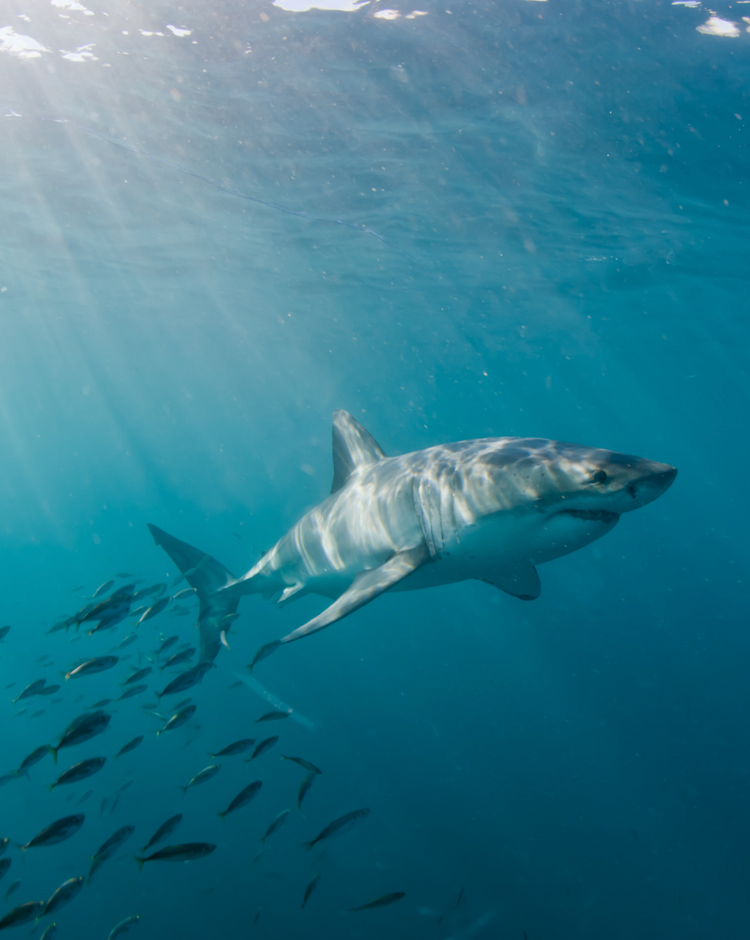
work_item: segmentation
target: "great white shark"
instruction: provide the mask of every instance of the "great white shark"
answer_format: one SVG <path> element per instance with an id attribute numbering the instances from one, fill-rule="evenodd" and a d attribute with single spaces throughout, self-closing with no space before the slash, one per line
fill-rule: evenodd
<path id="1" fill-rule="evenodd" d="M 670 465 L 607 450 L 536 438 L 486 438 L 439 445 L 389 458 L 370 433 L 347 412 L 339 409 L 333 416 L 333 482 L 330 495 L 301 518 L 247 573 L 237 579 L 219 561 L 150 524 L 150 531 L 198 593 L 202 660 L 213 660 L 219 651 L 222 632 L 229 629 L 242 595 L 259 593 L 284 605 L 307 594 L 319 594 L 333 601 L 324 611 L 284 637 L 260 648 L 253 663 L 268 656 L 279 646 L 310 635 L 351 614 L 386 591 L 415 590 L 472 579 L 482 580 L 524 601 L 538 598 L 541 588 L 537 566 L 576 551 L 610 532 L 623 514 L 637 510 L 661 496 L 673 483 L 678 471 Z"/>

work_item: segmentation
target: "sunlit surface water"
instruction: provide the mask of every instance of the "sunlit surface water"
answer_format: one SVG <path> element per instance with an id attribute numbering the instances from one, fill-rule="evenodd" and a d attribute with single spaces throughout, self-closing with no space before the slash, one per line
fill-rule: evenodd
<path id="1" fill-rule="evenodd" d="M 0 894 L 22 881 L 0 910 L 47 897 L 66 878 L 87 874 L 92 854 L 119 826 L 136 825 L 135 835 L 55 919 L 59 937 L 104 938 L 123 917 L 141 915 L 132 935 L 155 937 L 638 938 L 742 937 L 747 932 L 749 820 L 747 569 L 749 3 L 521 2 L 409 6 L 339 3 L 343 10 L 297 9 L 306 3 L 147 3 L 4 0 L 0 14 L 0 607 L 10 631 L 0 648 L 3 774 L 100 698 L 117 698 L 131 667 L 148 665 L 163 635 L 195 641 L 194 617 L 165 612 L 143 624 L 115 670 L 65 682 L 61 677 L 85 658 L 107 654 L 134 628 L 129 618 L 111 632 L 47 631 L 119 571 L 158 583 L 178 573 L 145 528 L 151 521 L 242 573 L 331 488 L 330 426 L 333 409 L 348 409 L 391 455 L 473 437 L 516 435 L 573 441 L 666 461 L 681 471 L 673 489 L 588 548 L 541 567 L 542 597 L 528 605 L 478 581 L 384 596 L 324 632 L 284 649 L 248 673 L 256 648 L 311 619 L 328 601 L 310 596 L 282 610 L 256 596 L 244 599 L 214 668 L 190 693 L 198 711 L 185 727 L 156 738 L 162 720 L 144 710 L 171 675 L 151 674 L 149 693 L 114 705 L 108 731 L 3 787 L 1 836 L 21 845 L 56 818 L 83 811 L 87 821 L 71 841 L 22 853 L 12 844 Z M 168 816 L 184 814 L 176 840 L 216 843 L 215 853 L 190 864 L 137 866 L 132 858 Z M 231 740 L 274 734 L 281 742 L 252 764 L 228 757 L 216 778 L 184 794 L 179 790 Z M 307 853 L 302 846 L 334 818 L 363 806 L 372 812 L 349 833 Z M 76 760 L 107 755 L 101 774 L 51 793 L 45 787 Z M 216 815 L 252 779 L 264 780 L 257 800 L 223 822 Z M 279 757 L 300 754 L 324 771 L 296 810 L 303 770 Z M 11 704 L 18 692 L 40 676 L 63 684 L 59 695 Z M 295 709 L 291 720 L 255 725 L 271 701 Z M 347 912 L 391 891 L 406 895 L 388 907 Z M 292 814 L 264 845 L 260 838 L 279 811 Z M 113 764 L 112 755 L 138 733 L 145 743 Z M 319 871 L 319 883 L 302 910 L 304 889 Z"/>

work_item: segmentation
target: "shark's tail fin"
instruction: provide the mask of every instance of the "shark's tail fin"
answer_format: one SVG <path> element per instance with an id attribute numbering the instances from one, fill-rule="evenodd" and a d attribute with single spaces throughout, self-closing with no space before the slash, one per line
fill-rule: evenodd
<path id="1" fill-rule="evenodd" d="M 200 635 L 200 661 L 213 661 L 221 648 L 221 632 L 228 629 L 226 617 L 236 612 L 239 601 L 215 593 L 235 578 L 230 571 L 215 558 L 175 538 L 154 525 L 149 524 L 148 527 L 157 545 L 163 548 L 185 577 L 188 584 L 196 590 L 200 605 L 199 615 Z"/>

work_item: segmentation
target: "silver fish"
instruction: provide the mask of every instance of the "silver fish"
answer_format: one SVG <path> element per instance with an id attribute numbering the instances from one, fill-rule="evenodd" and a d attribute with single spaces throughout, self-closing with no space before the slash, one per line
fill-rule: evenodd
<path id="1" fill-rule="evenodd" d="M 49 749 L 53 756 L 53 760 L 57 763 L 58 750 L 82 743 L 105 731 L 111 721 L 111 715 L 101 710 L 92 712 L 83 714 L 69 724 L 58 745 Z"/>
<path id="2" fill-rule="evenodd" d="M 128 932 L 137 925 L 140 919 L 140 915 L 131 915 L 116 925 L 109 934 L 107 940 L 114 940 Z"/>
<path id="3" fill-rule="evenodd" d="M 303 910 L 312 893 L 317 886 L 318 881 L 321 873 L 317 872 L 313 877 L 307 886 L 305 890 L 303 900 L 301 906 Z"/>
<path id="4" fill-rule="evenodd" d="M 279 813 L 271 823 L 264 834 L 261 838 L 261 842 L 265 843 L 266 839 L 276 832 L 284 823 L 292 810 L 287 809 Z"/>
<path id="5" fill-rule="evenodd" d="M 205 768 L 192 778 L 188 784 L 179 788 L 186 794 L 189 788 L 206 782 L 214 777 L 221 770 L 221 764 L 211 765 Z"/>
<path id="6" fill-rule="evenodd" d="M 317 775 L 322 774 L 322 771 L 310 762 L 302 758 L 284 755 L 283 754 L 281 760 L 288 760 L 296 763 L 308 771 Z"/>
<path id="7" fill-rule="evenodd" d="M 29 922 L 39 916 L 45 905 L 45 901 L 38 901 L 34 902 L 28 902 L 13 909 L 4 916 L 0 921 L 0 930 L 10 927 L 16 927 Z"/>
<path id="8" fill-rule="evenodd" d="M 98 673 L 112 668 L 118 663 L 119 659 L 117 656 L 108 655 L 94 658 L 81 664 L 67 673 L 65 676 L 66 680 Z"/>
<path id="9" fill-rule="evenodd" d="M 144 735 L 139 735 L 124 745 L 118 752 L 113 759 L 114 760 L 127 753 L 137 748 L 144 740 Z"/>
<path id="10" fill-rule="evenodd" d="M 60 843 L 67 840 L 80 830 L 85 820 L 85 816 L 81 813 L 59 819 L 43 829 L 26 844 L 22 847 L 22 851 L 35 847 L 41 847 Z"/>
<path id="11" fill-rule="evenodd" d="M 56 782 L 49 786 L 51 791 L 57 786 L 75 783 L 87 778 L 99 772 L 104 766 L 106 762 L 106 757 L 98 757 L 82 761 L 74 765 L 59 776 Z"/>
<path id="12" fill-rule="evenodd" d="M 250 748 L 255 743 L 255 739 L 242 739 L 228 745 L 218 752 L 208 754 L 213 758 L 220 756 L 233 756 L 243 752 Z"/>
<path id="13" fill-rule="evenodd" d="M 308 851 L 315 845 L 320 842 L 347 831 L 355 825 L 357 821 L 367 816 L 370 812 L 370 808 L 364 808 L 350 812 L 335 820 L 326 827 L 312 840 L 304 844 Z"/>
<path id="14" fill-rule="evenodd" d="M 80 876 L 69 879 L 57 888 L 46 903 L 42 916 L 47 916 L 67 905 L 79 894 L 84 885 L 84 878 Z"/>
<path id="15" fill-rule="evenodd" d="M 146 861 L 161 861 L 184 862 L 196 860 L 207 856 L 215 851 L 217 845 L 208 843 L 187 843 L 164 847 L 146 858 L 135 856 L 141 870 Z"/>
<path id="16" fill-rule="evenodd" d="M 317 775 L 314 773 L 308 773 L 303 779 L 299 787 L 297 804 L 300 811 L 302 803 L 305 796 L 313 784 Z"/>
<path id="17" fill-rule="evenodd" d="M 196 710 L 196 705 L 190 705 L 175 713 L 157 733 L 157 737 L 163 733 L 174 730 L 187 722 L 192 717 Z"/>
<path id="18" fill-rule="evenodd" d="M 158 828 L 147 844 L 140 851 L 145 852 L 154 845 L 161 841 L 177 829 L 184 817 L 181 813 L 170 818 Z"/>
<path id="19" fill-rule="evenodd" d="M 250 758 L 248 762 L 258 758 L 264 754 L 274 746 L 279 741 L 279 736 L 275 736 L 262 740 L 256 747 L 251 758 Z"/>
<path id="20" fill-rule="evenodd" d="M 227 815 L 237 810 L 251 801 L 258 793 L 262 786 L 262 781 L 257 780 L 245 787 L 231 802 L 227 809 L 217 814 L 223 819 Z"/>

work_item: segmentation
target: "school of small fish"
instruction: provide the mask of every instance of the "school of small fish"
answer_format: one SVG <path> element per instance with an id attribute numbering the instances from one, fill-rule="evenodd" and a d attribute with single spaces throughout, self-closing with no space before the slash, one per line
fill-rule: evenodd
<path id="1" fill-rule="evenodd" d="M 117 723 L 118 706 L 150 691 L 157 700 L 142 706 L 144 732 L 120 743 L 110 753 L 76 761 L 68 761 L 44 782 L 51 792 L 61 787 L 74 796 L 76 809 L 96 794 L 96 776 L 105 768 L 137 750 L 149 735 L 188 734 L 186 727 L 196 715 L 197 706 L 187 697 L 164 712 L 161 700 L 192 690 L 216 666 L 212 662 L 193 661 L 198 649 L 177 635 L 161 635 L 155 644 L 143 631 L 157 629 L 160 622 L 193 612 L 182 605 L 197 596 L 193 588 L 184 588 L 171 595 L 167 592 L 183 582 L 185 575 L 138 590 L 132 574 L 121 572 L 98 587 L 76 613 L 60 618 L 46 633 L 73 630 L 72 641 L 117 627 L 129 618 L 135 624 L 109 654 L 81 659 L 60 672 L 62 682 L 48 684 L 46 678 L 35 679 L 12 698 L 15 718 L 26 714 L 26 700 L 53 695 L 77 695 L 93 674 L 112 673 L 113 695 L 86 707 L 61 730 L 56 740 L 34 747 L 12 771 L 0 776 L 0 788 L 21 778 L 41 777 L 34 768 L 50 757 L 49 771 L 77 745 L 97 739 Z M 142 870 L 150 862 L 193 862 L 207 859 L 222 850 L 211 841 L 176 842 L 173 838 L 196 799 L 210 798 L 211 786 L 205 787 L 222 769 L 222 760 L 237 769 L 243 764 L 229 760 L 243 754 L 245 763 L 261 769 L 282 737 L 278 734 L 262 738 L 248 737 L 228 742 L 209 754 L 211 762 L 179 786 L 186 798 L 183 811 L 171 816 L 153 832 L 139 831 L 137 820 L 118 827 L 90 856 L 89 872 L 73 872 L 44 899 L 25 901 L 0 916 L 0 930 L 39 922 L 54 915 L 54 922 L 45 924 L 41 940 L 65 936 L 65 909 L 99 879 L 98 872 L 138 833 L 139 850 L 126 849 Z M 17 866 L 8 849 L 12 848 L 33 859 L 37 849 L 53 847 L 75 837 L 87 825 L 85 812 L 74 812 L 53 820 L 40 819 L 37 827 L 0 839 L 0 880 Z M 304 853 L 353 828 L 369 816 L 370 808 L 357 808 L 316 827 L 298 850 Z M 276 758 L 304 771 L 297 793 L 297 815 L 322 770 L 306 757 L 281 754 Z M 258 778 L 239 788 L 228 804 L 215 806 L 221 820 L 248 807 L 260 795 L 264 782 Z M 255 828 L 260 851 L 296 813 L 288 806 Z M 342 911 L 357 912 L 391 905 L 404 897 L 404 891 L 393 891 L 349 906 L 341 905 Z M 260 726 L 290 718 L 292 709 L 276 707 L 249 721 Z M 136 912 L 113 925 L 107 940 L 122 936 L 138 926 L 141 916 Z M 100 815 L 114 813 L 123 792 L 135 781 L 130 780 L 116 792 L 103 795 Z M 322 875 L 318 869 L 308 883 L 298 886 L 301 909 L 307 907 Z M 137 665 L 128 665 L 132 654 L 122 652 L 140 640 Z M 6 900 L 22 886 L 22 880 L 14 880 L 5 893 Z M 47 653 L 38 658 L 39 669 L 55 665 Z M 14 637 L 9 624 L 0 628 L 0 641 Z M 75 786 L 89 780 L 95 785 L 78 796 Z M 221 642 L 229 648 L 225 637 L 234 618 L 228 616 Z M 65 698 L 57 697 L 51 703 L 58 706 Z M 130 582 L 115 589 L 118 579 Z"/>

